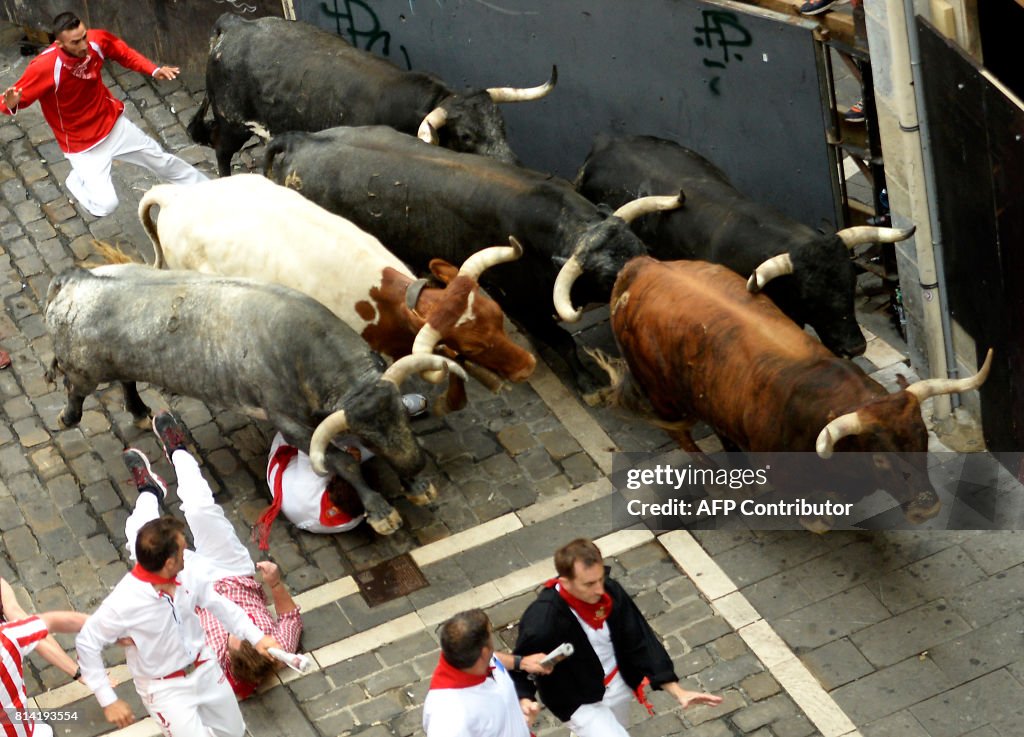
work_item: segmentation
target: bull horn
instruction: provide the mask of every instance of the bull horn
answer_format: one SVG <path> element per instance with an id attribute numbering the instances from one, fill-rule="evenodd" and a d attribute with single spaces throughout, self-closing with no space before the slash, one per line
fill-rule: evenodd
<path id="1" fill-rule="evenodd" d="M 747 290 L 751 293 L 757 293 L 769 282 L 775 278 L 794 273 L 794 266 L 789 253 L 782 253 L 766 260 L 756 268 L 749 278 L 747 284 Z"/>
<path id="2" fill-rule="evenodd" d="M 483 249 L 472 255 L 464 262 L 458 272 L 458 276 L 466 276 L 476 281 L 484 271 L 496 265 L 516 260 L 522 256 L 523 252 L 522 245 L 510 234 L 508 246 L 494 246 Z"/>
<path id="3" fill-rule="evenodd" d="M 932 396 L 943 394 L 960 393 L 980 387 L 987 379 L 990 371 L 993 354 L 993 350 L 989 348 L 983 365 L 975 376 L 958 379 L 943 379 L 939 378 L 920 380 L 908 386 L 905 390 L 917 397 L 920 402 Z"/>
<path id="4" fill-rule="evenodd" d="M 869 226 L 856 226 L 840 230 L 836 234 L 848 249 L 866 243 L 894 243 L 907 239 L 915 233 L 916 225 L 905 229 Z"/>
<path id="5" fill-rule="evenodd" d="M 553 291 L 553 301 L 556 312 L 562 321 L 571 323 L 579 321 L 583 311 L 574 309 L 571 300 L 571 293 L 572 287 L 576 280 L 583 272 L 582 266 L 576 254 L 573 254 L 560 269 L 555 281 Z"/>
<path id="6" fill-rule="evenodd" d="M 399 386 L 410 374 L 449 370 L 464 380 L 469 379 L 462 367 L 450 359 L 434 354 L 426 355 L 421 354 L 405 356 L 396 361 L 382 374 L 381 379 Z"/>
<path id="7" fill-rule="evenodd" d="M 864 431 L 863 424 L 856 411 L 839 416 L 828 423 L 818 436 L 815 445 L 816 453 L 823 459 L 829 458 L 833 453 L 835 443 L 844 437 L 859 434 Z"/>
<path id="8" fill-rule="evenodd" d="M 338 410 L 327 417 L 318 425 L 311 438 L 309 455 L 312 468 L 318 474 L 322 476 L 329 475 L 326 466 L 326 453 L 327 447 L 331 440 L 348 429 L 348 421 L 344 410 Z"/>
<path id="9" fill-rule="evenodd" d="M 659 211 L 675 209 L 681 206 L 685 200 L 685 193 L 681 190 L 678 194 L 669 196 L 651 196 L 641 197 L 626 203 L 613 212 L 613 216 L 618 217 L 628 223 L 643 215 Z"/>
<path id="10" fill-rule="evenodd" d="M 426 321 L 417 334 L 412 349 L 412 355 L 416 356 L 427 355 L 432 355 L 437 344 L 442 339 L 442 334 L 428 322 Z M 439 384 L 446 378 L 446 370 L 428 370 L 421 374 L 422 378 L 432 384 Z"/>
<path id="11" fill-rule="evenodd" d="M 428 113 L 421 122 L 417 132 L 417 136 L 420 140 L 434 145 L 438 145 L 438 137 L 435 131 L 444 126 L 447 121 L 447 111 L 441 107 L 437 107 Z"/>
<path id="12" fill-rule="evenodd" d="M 530 88 L 497 87 L 486 90 L 493 102 L 499 103 L 529 101 L 544 98 L 556 86 L 558 78 L 557 66 L 553 65 L 550 79 L 542 85 Z"/>

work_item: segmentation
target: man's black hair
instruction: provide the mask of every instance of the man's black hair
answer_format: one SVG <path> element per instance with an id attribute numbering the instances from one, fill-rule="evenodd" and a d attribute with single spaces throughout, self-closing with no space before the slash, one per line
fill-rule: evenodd
<path id="1" fill-rule="evenodd" d="M 82 22 L 77 15 L 69 11 L 65 11 L 57 15 L 54 19 L 52 32 L 55 37 L 63 32 L 72 30 L 79 27 Z"/>
<path id="2" fill-rule="evenodd" d="M 478 661 L 483 648 L 491 644 L 491 627 L 487 616 L 481 609 L 472 609 L 455 615 L 443 624 L 440 635 L 441 651 L 446 661 L 454 667 L 463 670 L 471 667 Z"/>
<path id="3" fill-rule="evenodd" d="M 156 573 L 160 571 L 168 559 L 176 556 L 179 551 L 178 534 L 184 532 L 184 523 L 179 519 L 168 516 L 163 516 L 149 521 L 139 529 L 136 540 L 135 549 L 137 561 L 142 568 L 152 573 Z"/>

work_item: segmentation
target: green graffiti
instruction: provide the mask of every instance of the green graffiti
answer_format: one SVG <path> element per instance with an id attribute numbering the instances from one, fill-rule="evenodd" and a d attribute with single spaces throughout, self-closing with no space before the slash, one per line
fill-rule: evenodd
<path id="1" fill-rule="evenodd" d="M 707 48 L 708 53 L 702 61 L 705 67 L 724 70 L 731 61 L 743 61 L 743 55 L 735 50 L 730 52 L 731 48 L 744 48 L 752 46 L 752 36 L 741 24 L 737 15 L 733 13 L 722 11 L 702 10 L 703 25 L 693 28 L 699 35 L 694 38 L 695 46 Z M 709 80 L 709 90 L 714 95 L 720 95 L 721 77 L 715 76 Z"/>
<path id="2" fill-rule="evenodd" d="M 327 2 L 320 2 L 321 13 L 334 20 L 336 31 L 339 35 L 347 36 L 354 46 L 389 57 L 391 56 L 391 33 L 383 30 L 378 16 L 368 3 L 361 0 L 332 0 L 333 9 L 329 8 Z M 400 44 L 399 49 L 407 68 L 412 69 L 406 48 Z"/>

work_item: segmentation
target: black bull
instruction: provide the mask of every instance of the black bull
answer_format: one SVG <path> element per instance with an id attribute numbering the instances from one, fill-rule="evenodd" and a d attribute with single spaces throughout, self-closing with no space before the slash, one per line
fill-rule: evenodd
<path id="1" fill-rule="evenodd" d="M 648 136 L 613 138 L 599 136 L 576 178 L 577 189 L 590 200 L 616 207 L 639 196 L 682 189 L 686 194 L 685 207 L 635 220 L 632 227 L 654 256 L 662 260 L 699 259 L 721 264 L 747 278 L 757 270 L 759 276 L 747 285 L 753 292 L 761 288 L 795 323 L 812 326 L 824 345 L 839 356 L 862 355 L 867 345 L 856 320 L 854 304 L 856 273 L 848 252 L 855 245 L 870 242 L 892 242 L 910 237 L 914 229 L 854 227 L 826 236 L 768 206 L 749 199 L 735 189 L 721 170 L 698 154 L 671 141 Z"/>
<path id="2" fill-rule="evenodd" d="M 308 452 L 318 470 L 330 469 L 356 488 L 371 524 L 381 533 L 393 532 L 401 522 L 396 511 L 363 481 L 357 461 L 329 442 L 336 432 L 345 431 L 359 437 L 408 481 L 423 468 L 426 459 L 414 436 L 397 386 L 412 364 L 381 374 L 381 363 L 356 333 L 315 300 L 288 288 L 253 281 L 155 269 L 133 264 L 100 267 L 92 271 L 73 267 L 54 278 L 48 290 L 45 318 L 54 346 L 53 368 L 63 373 L 69 401 L 59 420 L 64 427 L 79 423 L 84 400 L 101 382 L 118 381 L 123 385 L 126 408 L 138 422 L 150 415 L 134 384 L 140 380 L 214 405 L 235 407 L 256 418 L 269 420 L 289 443 Z M 418 480 L 412 483 L 414 495 L 431 495 L 432 485 Z"/>
<path id="3" fill-rule="evenodd" d="M 505 242 L 511 234 L 524 246 L 524 256 L 517 261 L 502 264 L 481 275 L 481 280 L 508 315 L 527 327 L 532 336 L 550 345 L 569 363 L 582 390 L 594 389 L 594 381 L 578 358 L 572 337 L 551 317 L 555 310 L 568 321 L 580 318 L 571 305 L 607 301 L 619 270 L 629 259 L 647 253 L 644 245 L 630 230 L 627 221 L 651 210 L 678 206 L 680 197 L 653 197 L 627 204 L 613 214 L 586 201 L 566 180 L 484 157 L 445 150 L 384 127 L 338 128 L 312 133 L 288 132 L 272 139 L 267 148 L 264 167 L 267 177 L 294 189 L 322 207 L 345 218 L 376 236 L 394 253 L 417 269 L 425 269 L 432 257 L 460 263 L 485 244 Z"/>
<path id="4" fill-rule="evenodd" d="M 487 88 L 455 93 L 443 81 L 429 74 L 404 70 L 369 52 L 353 47 L 341 37 L 305 23 L 267 17 L 249 21 L 227 12 L 216 21 L 212 33 L 206 72 L 206 96 L 187 129 L 195 142 L 215 147 L 220 176 L 229 176 L 231 158 L 255 132 L 270 135 L 292 130 L 314 131 L 340 125 L 387 125 L 455 150 L 474 152 L 513 162 L 517 160 L 507 141 L 499 103 L 535 100 L 548 94 L 558 78 L 555 69 L 549 82 L 534 88 Z M 204 119 L 212 107 L 212 124 Z"/>

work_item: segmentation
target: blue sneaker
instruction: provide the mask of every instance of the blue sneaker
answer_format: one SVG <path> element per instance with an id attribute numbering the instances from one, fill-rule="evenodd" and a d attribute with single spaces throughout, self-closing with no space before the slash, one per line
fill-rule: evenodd
<path id="1" fill-rule="evenodd" d="M 412 393 L 408 394 L 404 394 L 401 399 L 409 417 L 414 418 L 425 414 L 428 408 L 428 402 L 427 397 L 421 394 Z"/>
<path id="2" fill-rule="evenodd" d="M 810 16 L 816 15 L 827 11 L 839 0 L 809 0 L 803 3 L 799 9 L 799 13 L 803 15 Z"/>
<path id="3" fill-rule="evenodd" d="M 851 123 L 863 123 L 865 120 L 865 113 L 863 103 L 863 98 L 854 103 L 844 114 L 844 121 Z"/>

